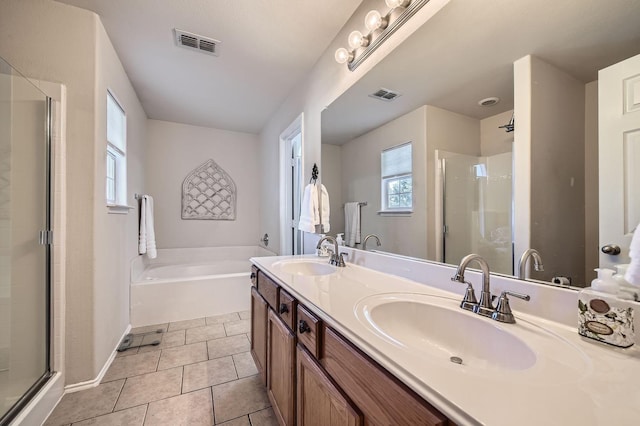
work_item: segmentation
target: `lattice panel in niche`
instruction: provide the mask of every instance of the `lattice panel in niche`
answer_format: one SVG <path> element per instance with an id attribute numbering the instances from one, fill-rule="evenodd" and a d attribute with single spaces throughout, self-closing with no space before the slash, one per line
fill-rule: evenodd
<path id="1" fill-rule="evenodd" d="M 219 220 L 236 220 L 236 187 L 235 183 L 229 174 L 211 159 L 210 159 L 189 173 L 183 182 L 182 189 L 182 219 Z"/>

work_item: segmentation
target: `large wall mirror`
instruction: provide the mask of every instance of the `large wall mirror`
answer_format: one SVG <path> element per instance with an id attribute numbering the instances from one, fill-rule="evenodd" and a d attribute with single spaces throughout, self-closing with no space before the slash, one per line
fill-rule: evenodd
<path id="1" fill-rule="evenodd" d="M 341 233 L 351 224 L 345 223 L 344 204 L 360 202 L 360 242 L 353 245 L 361 249 L 365 234 L 379 235 L 381 247 L 369 240 L 368 249 L 456 265 L 464 255 L 474 252 L 486 257 L 493 272 L 518 276 L 517 261 L 527 248 L 539 250 L 545 271 L 526 270 L 529 279 L 578 287 L 589 285 L 601 260 L 599 233 L 598 112 L 598 71 L 640 53 L 640 8 L 635 0 L 596 1 L 512 0 L 491 1 L 453 0 L 322 112 L 322 178 L 332 200 L 331 233 Z M 382 153 L 411 142 L 411 169 L 383 176 Z"/>

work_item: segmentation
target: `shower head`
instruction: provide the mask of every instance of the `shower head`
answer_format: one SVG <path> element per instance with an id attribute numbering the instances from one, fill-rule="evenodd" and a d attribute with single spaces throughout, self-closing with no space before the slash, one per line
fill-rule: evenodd
<path id="1" fill-rule="evenodd" d="M 512 113 L 512 116 L 509 122 L 506 124 L 502 126 L 497 127 L 499 128 L 504 128 L 507 133 L 515 131 L 514 130 L 514 116 Z"/>

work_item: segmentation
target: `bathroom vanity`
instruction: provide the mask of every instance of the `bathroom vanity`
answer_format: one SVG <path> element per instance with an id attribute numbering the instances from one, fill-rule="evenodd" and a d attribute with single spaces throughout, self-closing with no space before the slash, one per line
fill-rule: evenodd
<path id="1" fill-rule="evenodd" d="M 450 425 L 633 424 L 640 416 L 640 391 L 640 352 L 636 348 L 617 350 L 582 340 L 574 327 L 522 312 L 520 301 L 512 303 L 517 320 L 515 324 L 503 324 L 459 308 L 463 286 L 448 280 L 455 270 L 450 267 L 368 253 L 350 252 L 353 262 L 342 268 L 327 264 L 327 259 L 313 256 L 285 256 L 252 259 L 252 308 L 251 351 L 279 421 L 284 425 L 339 424 Z M 521 282 L 493 276 L 493 294 L 506 289 L 522 291 Z M 391 275 L 363 265 L 383 264 L 402 273 Z M 534 299 L 548 297 L 534 284 L 526 283 Z M 400 276 L 418 272 L 424 279 L 415 281 Z M 470 272 L 471 280 L 478 289 L 479 274 Z M 517 286 L 509 289 L 510 280 Z"/>

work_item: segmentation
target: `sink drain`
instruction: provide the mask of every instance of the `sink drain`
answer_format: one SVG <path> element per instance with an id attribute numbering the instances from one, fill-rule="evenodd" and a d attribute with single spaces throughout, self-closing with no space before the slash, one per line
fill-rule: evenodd
<path id="1" fill-rule="evenodd" d="M 456 356 L 452 356 L 451 358 L 450 356 L 450 361 L 457 364 L 462 364 L 463 362 L 462 358 Z"/>

